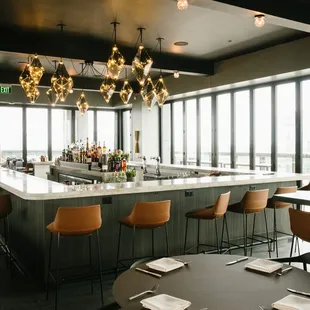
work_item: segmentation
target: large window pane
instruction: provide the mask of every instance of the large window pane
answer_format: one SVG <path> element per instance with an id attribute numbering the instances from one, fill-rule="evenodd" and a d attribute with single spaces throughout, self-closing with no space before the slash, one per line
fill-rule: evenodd
<path id="1" fill-rule="evenodd" d="M 100 141 L 101 145 L 102 146 L 104 142 L 108 150 L 114 150 L 116 147 L 116 115 L 114 111 L 98 111 L 97 114 L 97 138 L 99 143 Z"/>
<path id="2" fill-rule="evenodd" d="M 288 83 L 286 84 L 278 85 L 276 88 L 276 93 L 277 129 L 277 147 L 278 171 L 293 172 L 295 171 L 295 109 L 295 83 Z"/>
<path id="3" fill-rule="evenodd" d="M 0 107 L 0 162 L 4 162 L 7 157 L 13 157 L 22 158 L 22 108 L 4 107 Z"/>
<path id="4" fill-rule="evenodd" d="M 302 94 L 301 92 L 302 108 L 302 127 L 303 125 L 302 132 L 302 142 L 303 150 L 302 148 L 303 159 L 303 163 L 302 172 L 305 173 L 310 173 L 310 124 L 309 120 L 310 110 L 310 80 L 306 80 L 301 83 L 301 88 Z"/>
<path id="5" fill-rule="evenodd" d="M 242 169 L 248 170 L 250 162 L 249 160 L 250 144 L 250 109 L 249 90 L 241 91 L 235 93 L 235 118 L 236 126 L 235 124 L 236 132 L 235 140 L 236 142 L 236 167 Z"/>
<path id="6" fill-rule="evenodd" d="M 66 148 L 72 141 L 71 140 L 71 110 L 53 109 L 52 112 L 52 156 L 53 160 L 58 157 L 61 156 L 62 150 Z"/>
<path id="7" fill-rule="evenodd" d="M 230 167 L 230 157 L 231 135 L 231 96 L 228 92 L 228 94 L 222 94 L 217 96 L 217 110 L 218 140 L 218 161 L 219 167 Z"/>
<path id="8" fill-rule="evenodd" d="M 186 136 L 187 140 L 187 164 L 190 165 L 196 165 L 197 159 L 197 106 L 196 102 L 197 103 L 196 99 L 191 99 L 193 100 L 188 100 L 185 102 L 186 108 L 186 124 L 187 132 Z"/>
<path id="9" fill-rule="evenodd" d="M 271 170 L 271 112 L 271 87 L 264 87 L 262 88 L 258 88 L 254 90 L 254 101 L 255 135 L 255 170 Z"/>
<path id="10" fill-rule="evenodd" d="M 201 129 L 200 133 L 201 155 L 201 166 L 211 166 L 212 141 L 212 128 L 211 101 L 211 97 L 203 97 L 205 98 L 201 98 L 199 102 L 200 106 L 200 116 L 199 114 L 200 119 Z"/>
<path id="11" fill-rule="evenodd" d="M 180 101 L 178 102 L 174 102 L 173 105 L 173 123 L 174 127 L 173 129 L 174 149 L 174 164 L 183 164 L 183 103 L 184 102 Z"/>
<path id="12" fill-rule="evenodd" d="M 132 149 L 131 132 L 131 111 L 129 110 L 123 112 L 123 118 L 122 116 L 123 122 L 123 148 L 124 152 L 129 153 L 131 153 Z"/>
<path id="13" fill-rule="evenodd" d="M 162 107 L 161 111 L 162 115 L 162 162 L 165 164 L 170 164 L 171 162 L 171 104 L 166 104 Z"/>
<path id="14" fill-rule="evenodd" d="M 78 141 L 82 140 L 85 145 L 87 137 L 89 139 L 89 143 L 95 142 L 94 141 L 94 111 L 87 111 L 84 115 L 80 115 L 80 111 L 75 111 L 75 126 L 76 140 Z"/>
<path id="15" fill-rule="evenodd" d="M 48 144 L 48 137 L 47 130 L 48 126 L 47 119 L 47 109 L 43 108 L 27 108 L 27 161 L 32 160 L 40 160 L 40 156 L 47 156 Z"/>

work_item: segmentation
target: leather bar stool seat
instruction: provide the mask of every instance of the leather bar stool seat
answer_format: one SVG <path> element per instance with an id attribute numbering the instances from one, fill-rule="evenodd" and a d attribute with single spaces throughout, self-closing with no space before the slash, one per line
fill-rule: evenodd
<path id="1" fill-rule="evenodd" d="M 230 249 L 229 235 L 226 217 L 226 213 L 230 197 L 230 192 L 220 195 L 214 205 L 210 207 L 195 209 L 190 211 L 185 214 L 186 220 L 186 225 L 184 247 L 184 254 L 190 252 L 193 248 L 197 247 L 197 253 L 199 253 L 199 246 L 209 246 L 214 247 L 214 245 L 200 244 L 200 220 L 214 220 L 215 225 L 216 247 L 218 253 L 220 253 L 222 248 L 223 237 L 224 229 L 224 224 L 226 227 L 227 237 L 227 241 Z M 188 219 L 194 219 L 198 220 L 197 244 L 191 247 L 190 249 L 186 250 L 187 241 L 188 223 Z M 223 217 L 222 233 L 221 242 L 221 247 L 220 245 L 218 233 L 217 219 L 221 218 Z"/>
<path id="2" fill-rule="evenodd" d="M 59 299 L 59 285 L 60 281 L 59 266 L 60 242 L 60 237 L 68 237 L 87 236 L 89 243 L 89 253 L 90 267 L 92 263 L 91 236 L 96 232 L 97 238 L 99 268 L 99 274 L 101 294 L 101 301 L 103 306 L 102 268 L 101 255 L 99 234 L 99 230 L 102 224 L 100 205 L 93 205 L 95 206 L 73 207 L 59 207 L 56 214 L 54 221 L 45 228 L 51 233 L 50 238 L 50 243 L 48 263 L 47 280 L 46 297 L 48 300 L 49 288 L 49 281 L 51 274 L 51 257 L 53 236 L 57 235 L 57 245 L 56 262 L 57 266 L 56 273 L 56 280 L 55 309 L 58 309 Z M 93 293 L 93 281 L 91 276 L 91 288 Z"/>
<path id="3" fill-rule="evenodd" d="M 170 218 L 170 209 L 171 203 L 170 199 L 165 201 L 147 202 L 137 202 L 134 207 L 130 215 L 119 220 L 120 225 L 119 230 L 118 246 L 116 264 L 116 277 L 118 273 L 118 268 L 119 264 L 123 265 L 121 261 L 130 260 L 136 261 L 135 252 L 135 233 L 136 229 L 146 229 L 152 231 L 152 257 L 156 256 L 155 255 L 154 244 L 154 229 L 165 227 L 166 237 L 166 246 L 167 256 L 169 256 L 169 246 L 167 224 Z M 122 230 L 122 226 L 125 226 L 133 230 L 132 257 L 127 259 L 119 260 L 120 251 L 121 238 Z"/>
<path id="4" fill-rule="evenodd" d="M 278 233 L 287 235 L 289 234 L 278 231 L 277 224 L 276 210 L 279 209 L 287 208 L 292 206 L 292 204 L 290 203 L 283 202 L 274 200 L 273 197 L 268 199 L 267 208 L 272 209 L 274 210 L 273 214 L 274 218 L 273 237 L 272 242 L 275 246 L 276 252 L 276 257 L 278 257 Z M 291 187 L 279 187 L 274 194 L 274 195 L 278 194 L 282 194 L 293 193 L 297 191 L 297 186 L 293 186 Z"/>
<path id="5" fill-rule="evenodd" d="M 9 238 L 9 227 L 10 229 L 9 220 L 9 215 L 11 214 L 12 210 L 12 205 L 10 195 L 0 195 L 0 220 L 3 220 L 4 226 L 4 232 L 3 230 L 5 244 L 0 244 L 0 246 L 4 251 L 5 254 L 7 254 L 7 267 L 9 267 L 11 260 L 11 252 Z"/>
<path id="6" fill-rule="evenodd" d="M 256 216 L 257 213 L 264 212 L 265 224 L 267 239 L 269 258 L 270 256 L 269 235 L 268 230 L 266 212 L 266 208 L 268 199 L 269 189 L 262 189 L 264 190 L 247 191 L 240 202 L 233 204 L 228 207 L 228 211 L 235 213 L 242 214 L 243 216 L 243 241 L 244 255 L 247 256 L 247 251 L 248 247 L 247 240 L 248 240 L 247 229 L 248 215 L 253 214 L 253 223 L 251 243 L 251 253 L 252 255 L 252 250 L 254 243 L 254 236 Z"/>

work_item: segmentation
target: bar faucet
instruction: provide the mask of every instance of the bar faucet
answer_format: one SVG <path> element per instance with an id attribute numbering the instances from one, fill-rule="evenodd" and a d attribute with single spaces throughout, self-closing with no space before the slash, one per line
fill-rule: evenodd
<path id="1" fill-rule="evenodd" d="M 155 172 L 156 176 L 161 176 L 160 169 L 160 157 L 158 156 L 156 157 L 151 157 L 151 159 L 153 159 L 157 161 L 156 166 Z"/>
<path id="2" fill-rule="evenodd" d="M 144 156 L 140 156 L 137 158 L 141 158 L 143 161 L 143 174 L 146 174 L 147 172 L 147 168 L 146 157 Z"/>

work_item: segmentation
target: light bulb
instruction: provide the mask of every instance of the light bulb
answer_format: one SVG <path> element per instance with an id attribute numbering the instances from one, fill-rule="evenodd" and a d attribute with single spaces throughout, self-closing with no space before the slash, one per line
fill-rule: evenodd
<path id="1" fill-rule="evenodd" d="M 255 26 L 260 28 L 264 26 L 265 24 L 265 15 L 261 14 L 260 15 L 256 15 L 255 18 Z"/>
<path id="2" fill-rule="evenodd" d="M 179 78 L 180 74 L 179 75 L 179 71 L 174 71 L 174 78 L 177 78 L 175 79 Z"/>
<path id="3" fill-rule="evenodd" d="M 184 10 L 188 8 L 188 1 L 186 0 L 178 0 L 177 6 L 179 10 Z"/>

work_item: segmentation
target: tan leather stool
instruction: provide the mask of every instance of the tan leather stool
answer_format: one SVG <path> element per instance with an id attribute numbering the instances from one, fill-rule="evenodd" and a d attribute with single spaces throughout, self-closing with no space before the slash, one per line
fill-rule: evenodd
<path id="1" fill-rule="evenodd" d="M 292 205 L 291 203 L 287 203 L 274 200 L 273 197 L 269 199 L 268 198 L 267 208 L 273 209 L 274 211 L 274 219 L 273 236 L 272 243 L 275 244 L 276 254 L 277 258 L 278 256 L 278 244 L 277 240 L 278 236 L 278 233 L 284 234 L 288 235 L 287 234 L 279 231 L 277 229 L 276 210 L 279 209 L 290 207 Z M 290 187 L 279 187 L 273 195 L 280 194 L 292 193 L 297 191 L 297 186 L 294 186 Z"/>
<path id="2" fill-rule="evenodd" d="M 134 207 L 130 215 L 126 217 L 119 220 L 120 227 L 119 228 L 119 232 L 118 245 L 116 265 L 116 277 L 118 272 L 118 265 L 122 263 L 123 267 L 122 261 L 130 259 L 119 260 L 122 226 L 125 226 L 129 228 L 133 229 L 133 234 L 132 257 L 130 260 L 136 261 L 135 252 L 135 233 L 136 229 L 152 229 L 152 257 L 156 256 L 155 255 L 154 244 L 154 229 L 159 228 L 165 226 L 166 238 L 166 242 L 167 256 L 169 256 L 169 248 L 168 235 L 167 224 L 170 218 L 170 209 L 171 203 L 170 199 L 165 201 L 149 202 L 137 202 Z"/>
<path id="3" fill-rule="evenodd" d="M 243 215 L 243 236 L 244 246 L 243 244 L 244 251 L 244 255 L 247 256 L 247 247 L 248 249 L 247 241 L 248 237 L 247 236 L 247 230 L 248 214 L 254 214 L 253 219 L 252 237 L 251 250 L 251 254 L 253 246 L 254 239 L 254 235 L 256 215 L 257 213 L 264 212 L 265 223 L 269 256 L 270 257 L 270 251 L 268 230 L 266 212 L 266 208 L 268 199 L 269 189 L 262 189 L 264 190 L 247 191 L 240 202 L 233 204 L 228 207 L 228 211 L 241 214 Z"/>
<path id="4" fill-rule="evenodd" d="M 9 216 L 12 211 L 12 206 L 11 202 L 10 195 L 0 195 L 0 220 L 3 220 L 4 226 L 4 238 L 5 244 L 0 244 L 0 246 L 4 251 L 5 254 L 7 254 L 7 267 L 9 267 L 9 263 L 11 262 L 11 251 L 9 245 Z"/>
<path id="5" fill-rule="evenodd" d="M 211 246 L 206 244 L 200 244 L 200 220 L 214 220 L 215 226 L 216 244 L 217 252 L 219 253 L 221 252 L 224 230 L 224 225 L 226 226 L 227 238 L 228 244 L 230 249 L 229 235 L 226 217 L 226 213 L 229 201 L 230 196 L 230 192 L 224 193 L 226 194 L 221 194 L 218 198 L 216 202 L 213 206 L 194 210 L 190 211 L 186 213 L 186 225 L 184 247 L 184 255 L 190 251 L 195 247 L 197 247 L 197 253 L 199 253 L 199 246 Z M 194 246 L 187 250 L 186 249 L 187 240 L 188 224 L 188 219 L 194 219 L 198 220 L 197 243 L 198 244 Z M 217 219 L 221 218 L 223 217 L 222 231 L 221 244 L 221 249 L 220 246 L 218 234 L 218 230 Z"/>
<path id="6" fill-rule="evenodd" d="M 48 299 L 50 275 L 54 279 L 51 273 L 51 256 L 53 235 L 57 235 L 57 243 L 56 262 L 57 266 L 55 283 L 56 281 L 55 309 L 58 309 L 59 297 L 59 259 L 60 237 L 88 236 L 89 240 L 89 245 L 90 265 L 91 263 L 91 237 L 93 233 L 96 233 L 98 250 L 99 270 L 99 274 L 101 293 L 101 301 L 103 306 L 102 270 L 101 255 L 100 247 L 99 230 L 102 223 L 100 205 L 93 205 L 95 206 L 75 207 L 62 207 L 58 208 L 54 222 L 48 225 L 46 229 L 51 232 L 50 239 L 50 243 L 48 263 L 46 298 Z M 91 279 L 92 293 L 93 291 L 93 283 Z"/>

